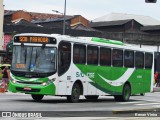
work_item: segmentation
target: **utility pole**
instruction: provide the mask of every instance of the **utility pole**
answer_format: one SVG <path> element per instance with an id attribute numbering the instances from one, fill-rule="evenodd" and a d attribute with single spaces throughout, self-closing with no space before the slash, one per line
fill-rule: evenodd
<path id="1" fill-rule="evenodd" d="M 1 10 L 0 15 L 0 50 L 3 50 L 3 22 L 4 18 L 3 20 L 4 16 L 4 11 L 3 0 L 0 0 L 0 12 Z"/>
<path id="2" fill-rule="evenodd" d="M 52 10 L 52 11 L 60 14 L 63 15 L 63 30 L 62 34 L 65 35 L 66 25 L 66 0 L 65 0 L 64 7 L 64 13 L 60 12 L 57 10 Z"/>
<path id="3" fill-rule="evenodd" d="M 63 35 L 65 35 L 65 31 L 66 27 L 65 29 L 66 23 L 66 0 L 65 0 L 64 7 L 64 15 L 63 28 Z"/>

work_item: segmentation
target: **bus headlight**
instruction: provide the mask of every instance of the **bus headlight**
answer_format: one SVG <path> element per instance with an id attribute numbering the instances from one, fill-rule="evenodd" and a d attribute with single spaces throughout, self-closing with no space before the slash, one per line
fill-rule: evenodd
<path id="1" fill-rule="evenodd" d="M 16 83 L 16 79 L 15 81 L 11 76 L 10 80 L 15 84 Z"/>
<path id="2" fill-rule="evenodd" d="M 55 78 L 49 78 L 50 83 L 51 82 L 53 82 L 57 79 Z"/>
<path id="3" fill-rule="evenodd" d="M 45 86 L 49 84 L 53 82 L 50 80 L 46 81 L 48 82 L 44 82 L 40 85 Z"/>
<path id="4" fill-rule="evenodd" d="M 46 86 L 48 84 L 45 82 L 41 84 L 43 85 L 41 86 Z"/>
<path id="5" fill-rule="evenodd" d="M 53 78 L 50 80 L 54 82 L 56 79 L 57 78 Z"/>
<path id="6" fill-rule="evenodd" d="M 40 85 L 45 86 L 54 82 L 56 78 L 52 78 L 54 79 L 50 79 L 46 82 L 44 82 Z"/>
<path id="7" fill-rule="evenodd" d="M 12 81 L 15 85 L 16 81 L 16 80 L 12 80 Z"/>

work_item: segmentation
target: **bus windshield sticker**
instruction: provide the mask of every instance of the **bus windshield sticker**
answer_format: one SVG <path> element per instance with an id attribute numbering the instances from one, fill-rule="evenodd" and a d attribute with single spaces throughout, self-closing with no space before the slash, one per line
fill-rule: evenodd
<path id="1" fill-rule="evenodd" d="M 52 53 L 54 53 L 54 50 L 49 51 Z"/>
<path id="2" fill-rule="evenodd" d="M 17 63 L 16 66 L 16 68 L 25 68 L 25 64 L 21 64 Z"/>

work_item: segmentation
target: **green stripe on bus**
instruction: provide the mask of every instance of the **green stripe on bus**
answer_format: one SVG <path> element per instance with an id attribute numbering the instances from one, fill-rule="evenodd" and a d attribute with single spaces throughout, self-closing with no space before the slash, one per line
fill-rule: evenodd
<path id="1" fill-rule="evenodd" d="M 107 39 L 95 37 L 94 36 L 91 40 L 91 41 L 104 43 L 113 44 L 120 45 L 124 45 L 124 43 L 120 41 Z"/>

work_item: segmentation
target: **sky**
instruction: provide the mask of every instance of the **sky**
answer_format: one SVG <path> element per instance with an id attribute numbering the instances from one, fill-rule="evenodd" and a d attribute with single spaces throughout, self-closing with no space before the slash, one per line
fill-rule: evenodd
<path id="1" fill-rule="evenodd" d="M 139 15 L 149 16 L 154 18 L 160 21 L 160 0 L 157 0 L 157 3 L 145 3 L 145 0 L 66 0 L 66 14 L 69 15 L 81 15 L 87 19 L 89 20 L 93 20 L 95 19 L 111 13 L 123 13 Z M 24 10 L 29 12 L 33 12 L 46 13 L 57 14 L 51 10 L 56 10 L 62 13 L 64 13 L 64 6 L 65 0 L 3 0 L 3 4 L 5 5 L 5 10 Z"/>

